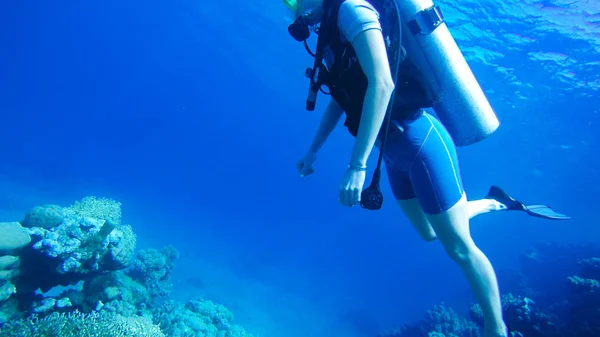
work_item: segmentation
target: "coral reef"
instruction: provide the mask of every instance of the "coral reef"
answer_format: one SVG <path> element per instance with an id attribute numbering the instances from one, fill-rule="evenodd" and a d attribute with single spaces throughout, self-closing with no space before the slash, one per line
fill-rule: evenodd
<path id="1" fill-rule="evenodd" d="M 132 278 L 146 287 L 152 296 L 165 296 L 169 295 L 172 286 L 169 282 L 171 271 L 174 267 L 174 261 L 180 256 L 174 247 L 164 247 L 161 251 L 153 249 L 145 250 L 138 253 L 129 274 Z"/>
<path id="2" fill-rule="evenodd" d="M 544 331 L 544 336 L 559 336 L 559 328 L 552 323 L 557 318 L 551 312 L 537 307 L 534 301 L 529 298 L 509 293 L 502 296 L 501 300 L 502 304 L 504 319 L 507 324 L 513 333 L 519 333 L 525 336 L 540 336 L 540 332 Z M 483 326 L 483 314 L 478 304 L 474 304 L 470 309 L 470 317 L 480 325 Z"/>
<path id="3" fill-rule="evenodd" d="M 432 337 L 477 337 L 481 336 L 479 327 L 476 324 L 461 316 L 451 308 L 440 304 L 435 306 L 431 309 L 426 311 L 425 317 L 422 321 L 415 324 L 407 324 L 398 329 L 382 332 L 378 337 L 419 337 L 423 336 Z"/>
<path id="4" fill-rule="evenodd" d="M 28 211 L 21 222 L 0 223 L 0 326 L 0 337 L 35 336 L 169 336 L 243 337 L 251 336 L 241 327 L 232 323 L 233 314 L 221 305 L 202 299 L 181 303 L 170 300 L 171 274 L 180 253 L 170 245 L 161 249 L 135 250 L 137 239 L 131 226 L 121 224 L 121 204 L 110 199 L 87 197 L 69 207 L 54 205 L 37 206 Z"/>
<path id="5" fill-rule="evenodd" d="M 233 314 L 225 307 L 207 300 L 192 300 L 184 305 L 170 300 L 154 310 L 154 316 L 157 323 L 168 336 L 175 337 L 202 336 L 237 337 L 250 337 L 251 335 L 246 332 L 239 326 L 232 324 Z"/>
<path id="6" fill-rule="evenodd" d="M 38 206 L 29 211 L 22 222 L 27 228 L 31 241 L 26 249 L 20 252 L 20 275 L 17 290 L 17 298 L 23 308 L 35 300 L 34 291 L 46 292 L 56 286 L 70 286 L 102 272 L 119 270 L 129 266 L 135 251 L 136 238 L 131 226 L 113 222 L 120 219 L 120 204 L 106 199 L 86 198 L 84 202 L 78 202 L 74 206 L 62 208 L 56 205 Z M 104 218 L 93 218 L 90 214 L 101 216 Z M 82 205 L 86 205 L 91 209 L 87 211 Z"/>
<path id="7" fill-rule="evenodd" d="M 38 227 L 46 229 L 50 229 L 59 225 L 60 225 L 63 220 L 63 212 L 61 207 L 57 205 L 44 205 L 42 206 L 37 206 L 28 211 L 25 216 L 21 224 L 25 227 L 31 228 L 32 227 Z"/>
<path id="8" fill-rule="evenodd" d="M 163 337 L 165 336 L 158 326 L 154 325 L 149 319 L 134 317 L 126 317 L 118 315 L 111 315 L 104 312 L 101 313 L 95 312 L 88 314 L 84 314 L 77 312 L 66 313 L 68 314 L 54 313 L 41 319 L 36 316 L 32 316 L 26 319 L 8 323 L 0 327 L 0 336 L 39 337 L 68 337 L 83 336 L 106 337 Z"/>
<path id="9" fill-rule="evenodd" d="M 32 240 L 26 228 L 22 227 L 20 223 L 16 222 L 5 222 L 0 224 L 0 252 L 0 324 L 13 316 L 9 313 L 16 312 L 17 302 L 9 297 L 15 295 L 18 290 L 14 283 L 19 279 L 20 269 L 20 264 L 21 260 L 19 255 Z"/>

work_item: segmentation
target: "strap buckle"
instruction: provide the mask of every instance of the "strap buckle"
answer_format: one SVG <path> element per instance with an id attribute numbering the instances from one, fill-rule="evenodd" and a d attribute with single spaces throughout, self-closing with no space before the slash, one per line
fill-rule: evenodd
<path id="1" fill-rule="evenodd" d="M 434 5 L 417 13 L 413 19 L 408 22 L 408 27 L 414 35 L 419 34 L 426 35 L 430 34 L 438 28 L 441 24 L 445 22 L 443 14 L 438 6 Z"/>

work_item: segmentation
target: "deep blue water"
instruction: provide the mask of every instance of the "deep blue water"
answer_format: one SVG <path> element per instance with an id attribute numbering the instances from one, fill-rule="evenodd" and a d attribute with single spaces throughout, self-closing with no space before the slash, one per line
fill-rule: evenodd
<path id="1" fill-rule="evenodd" d="M 0 214 L 8 221 L 18 220 L 30 208 L 43 202 L 68 205 L 86 195 L 108 196 L 123 202 L 124 220 L 136 230 L 140 249 L 172 244 L 182 252 L 175 275 L 175 294 L 182 299 L 202 295 L 230 306 L 240 324 L 259 336 L 358 336 L 420 318 L 424 310 L 441 301 L 459 305 L 469 290 L 457 267 L 446 256 L 438 242 L 422 243 L 393 201 L 387 183 L 383 186 L 387 202 L 380 212 L 345 208 L 337 203 L 337 189 L 352 147 L 352 139 L 340 125 L 317 158 L 315 175 L 300 180 L 294 167 L 311 142 L 326 98 L 320 95 L 317 112 L 305 112 L 304 104 L 307 82 L 302 72 L 313 63 L 302 47 L 288 36 L 286 13 L 280 1 L 115 1 L 5 1 L 0 5 Z M 569 4 L 558 1 L 488 1 L 459 4 L 445 0 L 450 27 L 500 117 L 503 126 L 485 142 L 459 150 L 464 183 L 471 198 L 483 197 L 490 184 L 498 184 L 525 202 L 545 203 L 576 218 L 571 222 L 551 222 L 508 213 L 481 216 L 472 223 L 472 236 L 498 269 L 514 266 L 525 249 L 538 241 L 579 242 L 598 241 L 600 233 L 596 211 L 600 190 L 597 128 L 600 121 L 597 99 L 600 86 L 600 8 L 591 0 Z M 374 150 L 369 164 L 373 168 L 377 154 Z M 190 286 L 201 282 L 202 291 Z"/>

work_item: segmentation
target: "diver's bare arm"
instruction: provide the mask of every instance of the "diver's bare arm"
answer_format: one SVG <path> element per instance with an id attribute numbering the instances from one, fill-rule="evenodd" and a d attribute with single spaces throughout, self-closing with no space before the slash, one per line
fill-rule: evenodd
<path id="1" fill-rule="evenodd" d="M 333 99 L 331 99 L 325 111 L 316 134 L 310 147 L 309 151 L 315 153 L 321 148 L 339 121 L 343 113 L 342 109 L 337 102 Z"/>
<path id="2" fill-rule="evenodd" d="M 394 84 L 392 78 L 383 37 L 381 31 L 377 29 L 370 29 L 359 34 L 352 44 L 356 52 L 360 64 L 368 80 L 368 86 L 366 92 L 358 131 L 350 162 L 354 167 L 364 167 L 375 143 L 377 136 L 382 125 L 390 98 L 394 88 Z"/>

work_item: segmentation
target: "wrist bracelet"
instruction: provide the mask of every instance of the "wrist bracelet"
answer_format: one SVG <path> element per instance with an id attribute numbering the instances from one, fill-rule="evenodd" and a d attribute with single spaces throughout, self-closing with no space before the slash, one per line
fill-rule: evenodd
<path id="1" fill-rule="evenodd" d="M 366 166 L 360 167 L 356 167 L 351 164 L 348 164 L 348 168 L 351 169 L 358 171 L 366 171 L 367 169 L 367 167 Z"/>

